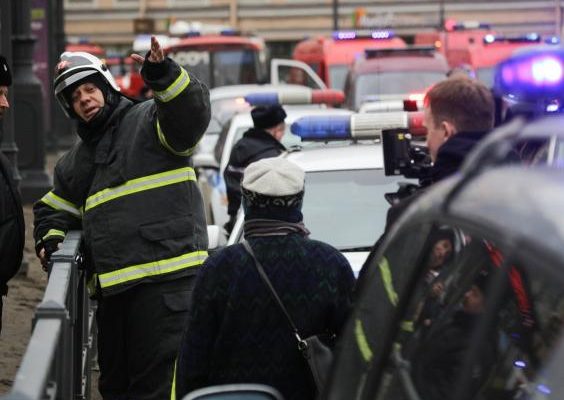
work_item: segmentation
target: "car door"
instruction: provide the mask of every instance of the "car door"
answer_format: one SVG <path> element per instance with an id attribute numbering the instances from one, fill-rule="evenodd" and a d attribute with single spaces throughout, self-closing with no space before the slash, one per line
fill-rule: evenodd
<path id="1" fill-rule="evenodd" d="M 327 89 L 327 86 L 310 66 L 303 62 L 295 60 L 283 59 L 272 59 L 271 62 L 270 79 L 270 83 L 275 84 L 281 84 L 285 83 L 290 84 L 297 84 L 309 87 L 313 89 Z"/>
<path id="2" fill-rule="evenodd" d="M 564 312 L 564 287 L 560 268 L 561 260 L 546 258 L 531 243 L 507 244 L 500 234 L 464 221 L 452 221 L 447 224 L 441 223 L 414 226 L 387 246 L 381 257 L 369 261 L 371 270 L 362 287 L 357 306 L 343 339 L 326 398 L 435 400 L 458 399 L 510 399 L 551 398 L 561 384 L 557 374 Z M 447 237 L 450 242 L 450 253 L 438 251 L 437 245 Z M 451 231 L 450 235 L 436 235 L 440 231 Z"/>

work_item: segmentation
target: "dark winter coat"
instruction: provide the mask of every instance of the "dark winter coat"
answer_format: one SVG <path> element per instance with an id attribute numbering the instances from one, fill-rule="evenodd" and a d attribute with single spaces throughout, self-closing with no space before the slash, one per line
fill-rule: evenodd
<path id="1" fill-rule="evenodd" d="M 241 204 L 241 193 L 240 184 L 244 170 L 251 163 L 264 158 L 275 157 L 287 150 L 280 142 L 267 132 L 262 129 L 250 128 L 234 146 L 231 152 L 229 162 L 224 172 L 224 179 L 226 184 L 228 201 L 228 214 L 231 216 L 236 216 Z"/>
<path id="2" fill-rule="evenodd" d="M 82 140 L 60 159 L 55 168 L 54 189 L 34 205 L 35 221 L 34 237 L 37 242 L 48 240 L 54 236 L 63 236 L 71 229 L 83 229 L 87 252 L 91 257 L 95 273 L 103 295 L 117 293 L 139 283 L 166 280 L 195 273 L 194 268 L 202 264 L 207 254 L 207 235 L 203 204 L 192 165 L 191 154 L 210 121 L 209 89 L 169 58 L 161 64 L 153 64 L 146 62 L 142 70 L 145 81 L 155 94 L 155 99 L 136 104 L 123 97 L 101 129 L 93 133 L 99 140 Z"/>
<path id="3" fill-rule="evenodd" d="M 385 230 L 374 246 L 371 252 L 359 274 L 359 282 L 361 277 L 364 273 L 365 266 L 370 264 L 370 260 L 374 257 L 377 250 L 382 243 L 386 235 L 394 224 L 411 204 L 424 194 L 426 189 L 431 185 L 456 173 L 460 169 L 465 158 L 480 140 L 486 136 L 488 132 L 459 132 L 451 137 L 439 148 L 435 162 L 431 169 L 430 180 L 427 186 L 421 188 L 399 202 L 391 206 L 388 210 Z"/>
<path id="4" fill-rule="evenodd" d="M 187 392 L 209 385 L 233 383 L 260 383 L 272 386 L 279 390 L 286 400 L 297 399 L 313 399 L 314 388 L 308 378 L 308 370 L 287 320 L 257 272 L 254 262 L 241 243 L 228 247 L 210 256 L 199 271 L 193 297 L 193 304 L 178 360 L 176 383 L 176 399 L 180 400 Z M 340 333 L 351 303 L 351 295 L 354 279 L 350 265 L 340 252 L 325 243 L 305 238 L 297 233 L 284 236 L 249 238 L 249 242 L 301 334 L 305 337 L 325 332 Z"/>

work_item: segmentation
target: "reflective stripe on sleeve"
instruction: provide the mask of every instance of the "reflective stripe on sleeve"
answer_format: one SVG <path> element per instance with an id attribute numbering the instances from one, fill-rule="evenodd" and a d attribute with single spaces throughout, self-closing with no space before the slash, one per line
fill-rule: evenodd
<path id="1" fill-rule="evenodd" d="M 177 151 L 172 148 L 167 141 L 165 136 L 160 126 L 160 123 L 157 119 L 157 132 L 160 143 L 169 151 L 173 154 L 177 155 L 178 156 L 191 156 L 194 151 L 196 147 L 196 146 L 191 147 L 184 151 Z"/>
<path id="2" fill-rule="evenodd" d="M 378 264 L 380 271 L 383 283 L 388 297 L 392 305 L 396 306 L 398 302 L 398 296 L 394 289 L 393 284 L 392 276 L 388 260 L 384 257 L 380 263 Z"/>
<path id="3" fill-rule="evenodd" d="M 180 67 L 181 69 L 181 73 L 177 78 L 169 87 L 162 91 L 154 91 L 154 97 L 163 103 L 168 102 L 172 100 L 176 97 L 188 86 L 190 82 L 190 78 L 188 73 L 184 68 Z"/>
<path id="4" fill-rule="evenodd" d="M 367 362 L 371 362 L 373 357 L 373 353 L 369 345 L 363 328 L 362 323 L 359 319 L 356 319 L 355 324 L 355 336 L 357 345 L 363 358 Z"/>
<path id="5" fill-rule="evenodd" d="M 195 171 L 190 167 L 186 167 L 138 178 L 128 181 L 119 186 L 102 190 L 89 197 L 86 201 L 85 208 L 86 212 L 97 206 L 104 203 L 118 198 L 136 193 L 169 185 L 187 181 L 196 181 L 196 176 Z"/>
<path id="6" fill-rule="evenodd" d="M 43 236 L 42 240 L 45 241 L 53 237 L 62 237 L 64 240 L 64 237 L 67 235 L 63 231 L 55 229 L 51 229 Z"/>
<path id="7" fill-rule="evenodd" d="M 184 269 L 201 265 L 207 257 L 207 251 L 196 251 L 173 258 L 136 265 L 126 267 L 112 272 L 101 274 L 98 277 L 102 289 L 144 278 L 153 276 L 157 276 L 178 271 Z"/>
<path id="8" fill-rule="evenodd" d="M 171 387 L 170 400 L 176 400 L 176 375 L 178 359 L 175 359 L 174 367 L 173 372 L 173 379 Z"/>
<path id="9" fill-rule="evenodd" d="M 41 198 L 40 201 L 46 204 L 56 210 L 66 211 L 75 216 L 79 218 L 82 216 L 80 209 L 77 206 L 70 202 L 58 196 L 51 191 L 50 191 Z"/>

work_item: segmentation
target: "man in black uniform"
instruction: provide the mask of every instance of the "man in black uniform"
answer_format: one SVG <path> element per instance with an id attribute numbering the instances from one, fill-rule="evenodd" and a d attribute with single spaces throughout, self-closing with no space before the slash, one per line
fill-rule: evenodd
<path id="1" fill-rule="evenodd" d="M 229 234 L 230 233 L 236 220 L 237 213 L 241 204 L 241 191 L 240 184 L 245 168 L 250 164 L 263 158 L 276 157 L 287 149 L 279 142 L 284 134 L 286 113 L 280 105 L 274 105 L 272 106 L 257 106 L 251 111 L 254 127 L 245 132 L 243 137 L 235 144 L 231 152 L 229 162 L 224 172 L 224 178 L 227 189 L 228 207 L 229 221 L 223 226 Z"/>
<path id="2" fill-rule="evenodd" d="M 55 168 L 54 188 L 34 205 L 36 250 L 44 265 L 68 230 L 83 228 L 84 249 L 96 291 L 98 332 L 99 390 L 105 400 L 131 399 L 142 400 L 161 400 L 169 397 L 174 362 L 181 338 L 196 270 L 207 256 L 207 235 L 203 203 L 190 157 L 210 121 L 209 91 L 198 79 L 170 59 L 165 57 L 158 41 L 153 36 L 147 58 L 133 54 L 135 61 L 142 64 L 141 72 L 146 84 L 154 91 L 154 99 L 135 104 L 120 94 L 115 81 L 105 65 L 91 54 L 80 52 L 62 54 L 54 84 L 56 99 L 69 117 L 78 121 L 77 132 L 81 140 L 59 160 Z"/>
<path id="3" fill-rule="evenodd" d="M 2 297 L 7 295 L 8 291 L 7 283 L 17 272 L 21 265 L 25 240 L 25 229 L 23 213 L 20 196 L 13 178 L 13 171 L 8 159 L 0 152 L 0 333 L 2 328 Z M 11 74 L 6 59 L 0 55 L 0 123 L 5 110 L 9 108 L 8 98 L 8 88 L 12 82 Z"/>

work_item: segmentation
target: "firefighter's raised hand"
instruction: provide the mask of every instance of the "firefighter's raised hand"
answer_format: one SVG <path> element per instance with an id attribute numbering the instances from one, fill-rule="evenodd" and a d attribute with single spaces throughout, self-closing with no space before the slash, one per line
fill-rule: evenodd
<path id="1" fill-rule="evenodd" d="M 154 63 L 159 63 L 164 61 L 164 53 L 162 48 L 155 36 L 151 36 L 151 49 L 147 56 L 147 61 Z M 131 54 L 131 58 L 137 62 L 137 63 L 141 64 L 145 61 L 144 57 L 138 54 Z"/>

